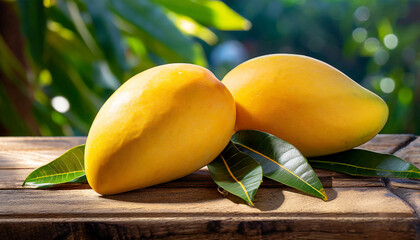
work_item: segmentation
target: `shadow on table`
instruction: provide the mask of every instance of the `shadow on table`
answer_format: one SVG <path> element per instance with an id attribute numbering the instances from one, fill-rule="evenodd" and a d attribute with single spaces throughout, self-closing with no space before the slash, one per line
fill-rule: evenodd
<path id="1" fill-rule="evenodd" d="M 150 188 L 141 189 L 119 194 L 116 195 L 102 196 L 99 197 L 109 199 L 120 201 L 139 203 L 170 203 L 174 204 L 179 203 L 195 203 L 218 200 L 224 196 L 217 192 L 216 188 L 154 188 L 152 187 Z"/>
<path id="2" fill-rule="evenodd" d="M 119 201 L 137 203 L 166 204 L 203 203 L 220 200 L 226 198 L 235 204 L 240 204 L 247 205 L 247 203 L 238 197 L 231 194 L 229 194 L 225 197 L 216 190 L 216 188 L 178 188 L 174 189 L 166 188 L 147 188 L 145 189 L 137 190 L 116 195 L 104 196 L 100 196 L 101 198 Z M 280 207 L 284 200 L 284 196 L 282 193 L 283 188 L 278 190 L 276 195 L 271 198 L 267 198 L 263 194 L 257 195 L 254 203 L 256 208 L 262 211 L 269 211 L 274 210 Z"/>
<path id="3" fill-rule="evenodd" d="M 146 188 L 116 195 L 106 196 L 99 196 L 102 198 L 118 201 L 138 203 L 165 204 L 202 203 L 221 200 L 224 196 L 217 191 L 216 188 Z M 277 188 L 275 191 L 274 188 L 260 188 L 254 200 L 255 207 L 261 211 L 270 211 L 278 209 L 283 203 L 285 199 L 283 191 L 289 191 L 305 195 L 305 194 L 297 190 L 290 188 Z M 242 204 L 246 205 L 245 201 L 231 194 L 229 194 L 225 197 L 236 204 Z M 337 196 L 337 192 L 331 188 L 327 188 L 326 190 L 329 201 L 333 201 Z"/>
<path id="4" fill-rule="evenodd" d="M 337 192 L 332 188 L 325 188 L 325 189 L 328 199 L 329 202 L 335 200 L 337 197 Z"/>

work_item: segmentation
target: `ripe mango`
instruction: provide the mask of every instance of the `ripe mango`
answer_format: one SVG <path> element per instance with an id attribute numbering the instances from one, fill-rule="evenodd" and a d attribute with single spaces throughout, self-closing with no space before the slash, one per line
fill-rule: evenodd
<path id="1" fill-rule="evenodd" d="M 358 84 L 337 69 L 323 62 L 306 56 L 287 54 L 275 54 L 255 58 L 241 64 L 228 73 L 222 81 L 231 92 L 236 102 L 237 114 L 236 130 L 253 129 L 270 133 L 294 145 L 306 156 L 317 156 L 330 154 L 350 149 L 362 144 L 374 137 L 383 128 L 388 116 L 388 108 L 386 104 L 381 98 Z"/>
<path id="2" fill-rule="evenodd" d="M 232 96 L 225 86 L 207 69 L 191 64 L 169 64 L 153 68 L 136 75 L 123 84 L 104 104 L 97 115 L 88 134 L 85 151 L 85 170 L 89 184 L 95 191 L 103 195 L 114 194 L 145 187 L 173 180 L 189 174 L 211 162 L 223 149 L 228 143 L 234 131 L 235 119 L 235 104 Z"/>

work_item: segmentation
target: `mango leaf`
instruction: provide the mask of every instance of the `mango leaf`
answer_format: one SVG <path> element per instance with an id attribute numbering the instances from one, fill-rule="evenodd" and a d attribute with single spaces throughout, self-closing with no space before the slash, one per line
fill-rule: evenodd
<path id="1" fill-rule="evenodd" d="M 21 23 L 25 37 L 29 46 L 29 50 L 34 61 L 38 64 L 42 64 L 43 55 L 44 49 L 45 36 L 46 28 L 46 19 L 44 10 L 43 1 L 19 0 L 17 1 L 20 15 Z"/>
<path id="2" fill-rule="evenodd" d="M 361 149 L 354 149 L 326 156 L 313 157 L 309 159 L 309 163 L 315 168 L 320 168 L 353 175 L 364 176 L 373 176 L 399 178 L 420 178 L 420 170 L 410 163 L 396 156 L 388 154 L 383 154 Z"/>
<path id="3" fill-rule="evenodd" d="M 254 206 L 253 199 L 262 181 L 263 174 L 261 166 L 253 158 L 246 154 L 239 151 L 231 141 L 218 157 L 214 161 L 207 165 L 211 175 L 216 184 L 225 190 L 245 200 L 249 205 Z"/>
<path id="4" fill-rule="evenodd" d="M 191 18 L 204 25 L 211 26 L 220 30 L 247 30 L 251 28 L 251 24 L 248 20 L 244 18 L 234 11 L 221 1 L 207 0 L 153 0 L 153 2 L 157 3 L 163 6 L 169 10 L 179 14 L 187 16 Z"/>
<path id="5" fill-rule="evenodd" d="M 135 0 L 109 0 L 110 5 L 114 12 L 121 18 L 133 25 L 137 28 L 146 33 L 156 40 L 162 43 L 184 59 L 184 61 L 192 62 L 194 54 L 193 41 L 189 38 L 182 34 L 172 21 L 168 19 L 163 10 L 158 6 L 148 0 L 137 1 Z"/>
<path id="6" fill-rule="evenodd" d="M 98 1 L 84 0 L 85 3 L 92 19 L 93 24 L 95 31 L 94 37 L 95 36 L 99 44 L 102 48 L 102 51 L 110 64 L 111 68 L 118 78 L 122 80 L 124 72 L 128 69 L 128 67 L 125 56 L 125 50 L 122 44 L 121 34 L 119 30 L 114 23 L 112 14 L 108 10 L 105 1 Z"/>
<path id="7" fill-rule="evenodd" d="M 280 139 L 273 135 L 263 132 L 252 130 L 245 130 L 239 131 L 232 137 L 232 140 L 241 151 L 250 155 L 260 163 L 263 169 L 264 175 L 269 178 L 312 195 L 320 198 L 326 201 L 328 200 L 324 189 L 318 177 L 303 155 L 292 145 Z"/>
<path id="8" fill-rule="evenodd" d="M 85 145 L 81 145 L 72 148 L 56 159 L 51 162 L 36 169 L 31 173 L 28 176 L 25 180 L 22 186 L 30 186 L 40 188 L 50 187 L 59 184 L 70 182 L 81 182 L 86 181 L 84 168 L 84 153 Z"/>

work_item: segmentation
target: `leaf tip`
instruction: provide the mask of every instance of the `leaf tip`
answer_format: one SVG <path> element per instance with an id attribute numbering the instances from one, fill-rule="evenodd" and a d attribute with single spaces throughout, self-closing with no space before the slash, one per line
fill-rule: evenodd
<path id="1" fill-rule="evenodd" d="M 320 191 L 322 195 L 322 200 L 325 200 L 323 201 L 328 202 L 328 198 L 324 188 L 320 189 Z"/>
<path id="2" fill-rule="evenodd" d="M 243 25 L 243 30 L 247 31 L 251 29 L 252 27 L 252 23 L 250 21 L 246 20 Z"/>

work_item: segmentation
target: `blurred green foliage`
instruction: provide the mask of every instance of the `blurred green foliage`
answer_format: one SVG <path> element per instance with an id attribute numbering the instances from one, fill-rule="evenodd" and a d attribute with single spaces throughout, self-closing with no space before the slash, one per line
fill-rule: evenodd
<path id="1" fill-rule="evenodd" d="M 232 8 L 252 22 L 253 26 L 248 32 L 216 32 L 219 36 L 221 44 L 217 46 L 205 48 L 206 52 L 211 53 L 210 64 L 217 77 L 223 77 L 226 72 L 243 60 L 257 56 L 273 53 L 294 53 L 308 55 L 324 61 L 337 68 L 353 79 L 380 96 L 387 102 L 390 110 L 389 120 L 381 133 L 411 133 L 420 134 L 420 0 L 380 0 L 374 1 L 354 0 L 350 1 L 340 0 L 277 0 L 246 1 L 240 0 L 226 1 Z M 222 55 L 230 48 L 230 55 L 238 55 L 239 61 Z M 228 43 L 224 49 L 223 43 Z M 219 52 L 217 48 L 224 50 Z"/>
<path id="2" fill-rule="evenodd" d="M 201 43 L 215 44 L 217 37 L 208 27 L 221 30 L 248 30 L 251 24 L 221 1 L 197 0 L 94 0 L 18 0 L 12 2 L 20 18 L 20 25 L 26 40 L 27 51 L 26 58 L 30 63 L 27 69 L 17 58 L 4 40 L 5 35 L 0 38 L 1 70 L 4 74 L 0 88 L 0 126 L 5 134 L 14 135 L 86 135 L 97 112 L 106 99 L 126 80 L 137 73 L 159 64 L 174 62 L 187 62 L 207 66 L 207 61 Z M 24 117 L 17 101 L 26 100 L 30 101 L 32 111 L 29 117 L 34 116 L 35 127 Z M 5 91 L 10 81 L 13 86 L 8 89 L 18 89 L 17 93 Z M 24 95 L 25 99 L 12 99 L 15 94 Z"/>
<path id="3" fill-rule="evenodd" d="M 273 53 L 294 53 L 308 55 L 329 63 L 383 98 L 390 108 L 389 120 L 382 133 L 420 133 L 420 13 L 420 2 L 415 0 L 346 1 L 342 0 L 262 0 L 256 1 L 230 0 L 226 2 L 205 0 L 46 0 L 42 1 L 22 0 L 10 1 L 19 16 L 21 30 L 25 38 L 25 64 L 5 40 L 7 36 L 0 37 L 0 112 L 0 133 L 10 135 L 86 135 L 95 115 L 102 104 L 119 85 L 135 74 L 156 65 L 173 62 L 189 62 L 208 67 L 220 78 L 228 71 L 241 62 L 256 56 Z M 17 96 L 30 103 L 30 111 L 25 115 Z M 10 93 L 11 86 L 19 91 Z"/>

